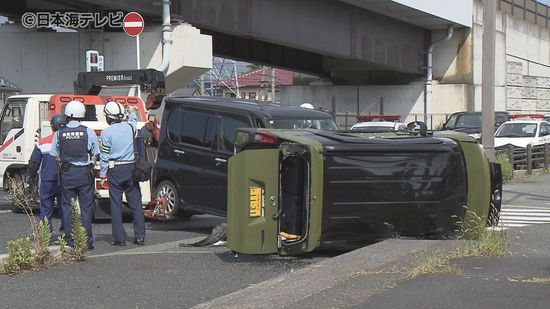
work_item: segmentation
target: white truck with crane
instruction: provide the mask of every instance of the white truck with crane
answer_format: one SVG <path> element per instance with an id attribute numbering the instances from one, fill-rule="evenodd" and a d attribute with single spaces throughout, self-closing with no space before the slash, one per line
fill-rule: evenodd
<path id="1" fill-rule="evenodd" d="M 62 114 L 66 104 L 72 100 L 82 101 L 86 107 L 86 117 L 82 123 L 95 131 L 98 136 L 103 128 L 107 127 L 103 112 L 103 107 L 105 103 L 112 100 L 126 106 L 135 106 L 138 111 L 138 128 L 142 127 L 146 121 L 145 104 L 139 96 L 129 96 L 132 87 L 138 86 L 145 92 L 149 93 L 147 104 L 151 106 L 159 106 L 164 94 L 164 75 L 160 72 L 152 69 L 142 70 L 112 71 L 79 73 L 74 85 L 75 94 L 26 94 L 11 96 L 7 100 L 0 116 L 0 176 L 0 186 L 6 191 L 12 186 L 19 188 L 24 188 L 24 175 L 33 149 L 39 137 L 50 135 L 49 121 L 54 114 Z M 96 205 L 95 218 L 108 217 L 108 190 L 98 186 L 96 181 Z M 144 181 L 141 185 L 143 201 L 148 203 L 151 199 L 149 183 Z M 19 212 L 19 208 L 15 202 L 11 210 Z M 120 92 L 125 91 L 124 95 L 114 95 Z M 106 92 L 112 95 L 102 95 Z M 120 87 L 126 87 L 122 91 Z"/>

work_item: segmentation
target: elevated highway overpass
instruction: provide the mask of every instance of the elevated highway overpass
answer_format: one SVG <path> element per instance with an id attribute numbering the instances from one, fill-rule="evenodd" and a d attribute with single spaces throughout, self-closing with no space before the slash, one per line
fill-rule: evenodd
<path id="1" fill-rule="evenodd" d="M 210 51 L 215 55 L 275 66 L 325 77 L 331 81 L 325 86 L 295 86 L 283 91 L 280 96 L 287 102 L 313 102 L 331 109 L 335 100 L 337 113 L 387 113 L 422 117 L 423 83 L 426 67 L 425 61 L 427 46 L 445 36 L 447 27 L 452 24 L 456 29 L 452 39 L 439 45 L 434 51 L 433 113 L 441 117 L 433 123 L 443 122 L 445 113 L 461 110 L 481 110 L 481 58 L 483 25 L 481 0 L 212 0 L 171 0 L 172 19 L 187 22 L 212 38 Z M 527 111 L 550 111 L 550 36 L 549 7 L 533 0 L 498 0 L 496 51 L 496 110 Z M 83 34 L 73 39 L 79 47 L 73 52 L 66 41 L 62 41 L 62 53 L 43 55 L 31 42 L 43 36 L 50 42 L 51 33 L 36 32 L 32 34 L 25 32 L 26 43 L 21 43 L 20 55 L 13 51 L 10 43 L 0 45 L 0 74 L 26 90 L 18 81 L 18 77 L 40 63 L 40 59 L 54 60 L 66 66 L 58 69 L 58 65 L 43 66 L 31 75 L 32 85 L 44 84 L 43 89 L 52 89 L 51 84 L 66 84 L 75 77 L 74 71 L 83 70 L 82 62 L 66 60 L 71 57 L 82 57 L 81 52 L 84 48 L 95 48 L 111 56 L 111 68 L 116 65 L 128 67 L 135 55 L 129 38 L 116 38 L 117 32 L 90 31 L 90 39 L 82 40 Z M 15 21 L 26 11 L 53 10 L 92 11 L 113 10 L 138 11 L 145 16 L 147 27 L 143 42 L 142 61 L 154 67 L 158 62 L 158 57 L 143 58 L 160 50 L 161 0 L 25 0 L 0 2 L 0 13 Z M 23 59 L 28 51 L 34 52 L 32 62 Z M 19 34 L 10 34 L 12 41 L 23 40 Z M 176 49 L 194 44 L 187 40 Z M 187 59 L 194 59 L 201 55 L 186 55 Z M 189 37 L 205 39 L 195 33 Z M 55 78 L 64 74 L 68 76 L 63 80 Z M 192 72 L 205 70 L 203 66 Z M 4 35 L 0 25 L 0 38 Z M 22 68 L 13 66 L 22 63 Z"/>
<path id="2" fill-rule="evenodd" d="M 431 40 L 431 30 L 444 29 L 451 25 L 457 27 L 471 27 L 472 3 L 457 7 L 454 0 L 423 0 L 421 5 L 412 0 L 232 0 L 171 0 L 171 12 L 173 18 L 188 22 L 213 37 L 213 53 L 219 56 L 281 67 L 331 78 L 334 83 L 349 84 L 376 83 L 402 83 L 415 79 L 424 74 L 425 51 Z M 5 2 L 0 5 L 0 12 L 16 18 L 27 11 L 47 9 L 56 10 L 94 11 L 111 9 L 141 12 L 150 22 L 160 21 L 161 11 L 159 0 L 137 0 L 133 1 L 117 0 L 26 0 Z"/>

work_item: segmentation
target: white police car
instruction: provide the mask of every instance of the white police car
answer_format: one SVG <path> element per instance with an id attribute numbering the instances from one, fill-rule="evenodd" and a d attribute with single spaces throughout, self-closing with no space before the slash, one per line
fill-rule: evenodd
<path id="1" fill-rule="evenodd" d="M 497 130 L 495 133 L 494 146 L 499 147 L 510 144 L 516 147 L 525 148 L 529 145 L 536 146 L 550 142 L 550 122 L 542 120 L 542 117 L 535 117 L 531 116 L 524 119 L 519 119 L 519 117 L 515 117 L 515 120 L 511 120 L 503 123 Z"/>

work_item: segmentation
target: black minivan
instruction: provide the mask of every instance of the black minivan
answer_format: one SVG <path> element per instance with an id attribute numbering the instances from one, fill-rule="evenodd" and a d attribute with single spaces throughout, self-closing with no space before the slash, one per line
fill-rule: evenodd
<path id="1" fill-rule="evenodd" d="M 332 115 L 323 111 L 292 106 L 287 106 L 219 97 L 172 97 L 165 100 L 165 108 L 163 113 L 157 160 L 153 177 L 154 196 L 158 199 L 165 199 L 168 214 L 188 216 L 194 213 L 205 213 L 226 216 L 227 208 L 227 161 L 234 153 L 235 129 L 240 128 L 311 129 L 328 130 L 338 130 Z"/>

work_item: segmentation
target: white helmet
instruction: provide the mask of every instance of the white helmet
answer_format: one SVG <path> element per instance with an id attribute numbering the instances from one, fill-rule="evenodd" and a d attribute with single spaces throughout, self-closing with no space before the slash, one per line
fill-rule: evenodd
<path id="1" fill-rule="evenodd" d="M 124 118 L 124 107 L 120 105 L 120 104 L 113 101 L 108 101 L 110 102 L 107 102 L 104 108 L 104 113 L 107 119 L 118 120 Z"/>
<path id="2" fill-rule="evenodd" d="M 314 106 L 312 104 L 308 103 L 304 103 L 300 105 L 301 108 L 314 109 Z"/>
<path id="3" fill-rule="evenodd" d="M 75 100 L 73 100 L 68 103 L 65 108 L 64 114 L 68 117 L 75 118 L 85 118 L 85 107 L 83 103 Z"/>

